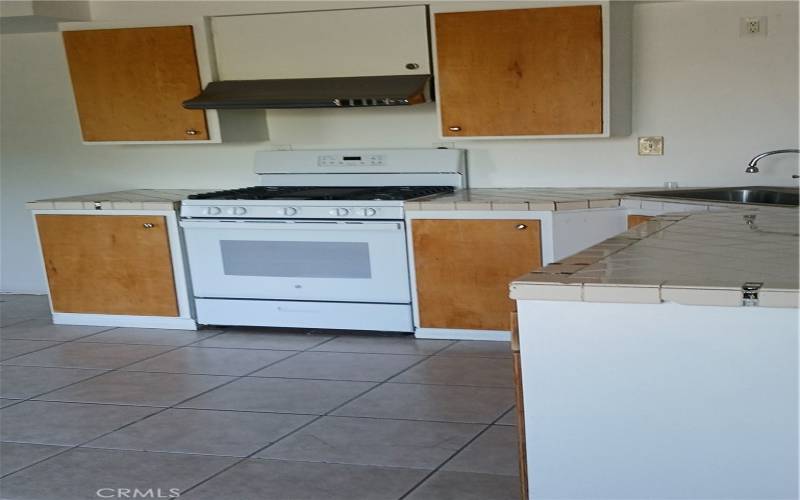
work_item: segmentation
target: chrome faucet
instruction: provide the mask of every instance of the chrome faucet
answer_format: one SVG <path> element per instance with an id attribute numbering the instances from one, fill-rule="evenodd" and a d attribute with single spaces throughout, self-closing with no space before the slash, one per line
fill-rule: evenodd
<path id="1" fill-rule="evenodd" d="M 770 151 L 757 155 L 748 163 L 748 166 L 745 172 L 750 173 L 758 173 L 759 171 L 757 164 L 764 157 L 776 154 L 785 153 L 800 153 L 800 149 L 782 149 L 778 150 Z M 793 175 L 792 178 L 798 178 L 798 175 Z"/>

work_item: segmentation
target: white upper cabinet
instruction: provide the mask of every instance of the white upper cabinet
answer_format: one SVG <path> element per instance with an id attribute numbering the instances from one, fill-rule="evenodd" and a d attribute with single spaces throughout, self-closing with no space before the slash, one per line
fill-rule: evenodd
<path id="1" fill-rule="evenodd" d="M 430 73 L 426 6 L 395 7 L 216 17 L 212 18 L 212 30 L 220 80 L 241 80 L 373 76 Z"/>

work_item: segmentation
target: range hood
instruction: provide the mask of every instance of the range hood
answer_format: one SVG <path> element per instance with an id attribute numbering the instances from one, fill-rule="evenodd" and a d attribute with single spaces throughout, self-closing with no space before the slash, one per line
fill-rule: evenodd
<path id="1" fill-rule="evenodd" d="M 418 104 L 428 100 L 430 74 L 407 74 L 403 75 L 314 78 L 243 80 L 231 80 L 212 82 L 196 97 L 183 102 L 184 107 L 190 109 L 267 109 L 392 106 Z"/>

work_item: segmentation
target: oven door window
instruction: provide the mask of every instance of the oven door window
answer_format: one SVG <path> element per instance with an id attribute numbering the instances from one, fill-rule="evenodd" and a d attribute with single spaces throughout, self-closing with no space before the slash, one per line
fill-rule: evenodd
<path id="1" fill-rule="evenodd" d="M 324 242 L 302 241 L 256 241 L 220 240 L 220 248 L 224 274 L 231 276 L 251 276 L 293 278 L 321 278 L 368 279 L 372 277 L 370 261 L 369 244 L 365 242 Z"/>
<path id="2" fill-rule="evenodd" d="M 247 222 L 190 220 L 181 222 L 184 231 L 194 296 L 206 298 L 238 298 L 351 302 L 410 303 L 410 285 L 404 225 L 402 221 L 349 222 L 283 221 L 251 221 Z"/>

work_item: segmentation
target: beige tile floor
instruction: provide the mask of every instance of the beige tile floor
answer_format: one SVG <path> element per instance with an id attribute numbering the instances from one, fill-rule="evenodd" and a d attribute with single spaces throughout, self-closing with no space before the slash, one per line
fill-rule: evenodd
<path id="1" fill-rule="evenodd" d="M 167 494 L 172 487 L 187 499 L 286 500 L 352 500 L 413 499 L 503 500 L 519 498 L 510 347 L 505 343 L 422 340 L 397 335 L 364 335 L 350 332 L 235 328 L 195 332 L 51 325 L 45 296 L 0 295 L 0 496 L 4 499 L 97 499 L 117 488 Z"/>

